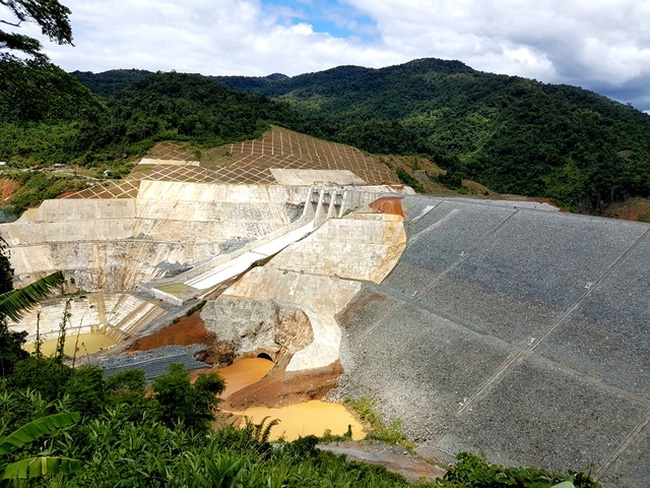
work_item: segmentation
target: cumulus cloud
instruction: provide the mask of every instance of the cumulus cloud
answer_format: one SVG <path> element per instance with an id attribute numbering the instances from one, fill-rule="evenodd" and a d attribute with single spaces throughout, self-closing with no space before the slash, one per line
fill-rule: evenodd
<path id="1" fill-rule="evenodd" d="M 72 20 L 76 48 L 47 45 L 47 52 L 54 62 L 69 70 L 101 71 L 116 68 L 137 68 L 153 70 L 172 70 L 210 74 L 230 74 L 265 75 L 274 72 L 282 72 L 291 75 L 320 70 L 343 64 L 368 64 L 363 60 L 371 60 L 372 65 L 390 64 L 396 57 L 371 44 L 365 44 L 357 37 L 340 37 L 314 29 L 314 23 L 321 18 L 311 19 L 301 10 L 279 4 L 267 5 L 255 0 L 190 0 L 181 3 L 170 0 L 104 0 L 100 2 L 89 2 L 82 0 L 63 0 L 73 11 Z"/>
<path id="2" fill-rule="evenodd" d="M 416 0 L 405 2 L 398 0 L 345 0 L 360 10 L 367 13 L 376 21 L 381 37 L 389 50 L 395 50 L 408 57 L 437 57 L 460 60 L 477 69 L 493 72 L 521 75 L 548 82 L 573 84 L 620 96 L 626 93 L 625 87 L 634 87 L 640 84 L 650 87 L 650 30 L 647 23 L 650 18 L 650 3 L 645 0 L 565 0 L 561 2 L 553 0 Z"/>
<path id="3" fill-rule="evenodd" d="M 104 0 L 97 2 L 82 0 L 62 0 L 71 9 L 76 48 L 46 44 L 49 56 L 65 69 L 100 71 L 116 68 L 134 68 L 220 74 L 264 75 L 277 72 L 293 75 L 348 64 L 379 67 L 424 57 L 457 59 L 479 70 L 529 77 L 545 82 L 574 84 L 629 102 L 642 109 L 650 109 L 650 35 L 647 22 L 650 17 L 650 2 L 645 0 L 433 0 L 188 0 L 181 2 L 170 0 Z"/>

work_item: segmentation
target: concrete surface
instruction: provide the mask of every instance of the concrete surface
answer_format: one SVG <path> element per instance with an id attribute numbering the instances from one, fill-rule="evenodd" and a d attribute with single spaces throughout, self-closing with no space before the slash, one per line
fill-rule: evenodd
<path id="1" fill-rule="evenodd" d="M 141 181 L 136 198 L 116 198 L 62 199 L 45 201 L 39 208 L 30 210 L 15 222 L 1 225 L 0 231 L 10 246 L 18 286 L 23 286 L 55 270 L 62 270 L 69 280 L 74 280 L 76 287 L 85 291 L 131 291 L 140 283 L 174 275 L 209 259 L 279 230 L 291 223 L 287 208 L 291 203 L 302 204 L 306 191 L 271 185 L 229 185 L 159 181 Z"/>
<path id="2" fill-rule="evenodd" d="M 405 196 L 407 247 L 395 268 L 381 284 L 366 283 L 337 317 L 343 329 L 341 359 L 345 372 L 339 396 L 369 396 L 377 398 L 384 416 L 403 419 L 406 432 L 420 444 L 420 453 L 448 459 L 460 451 L 484 452 L 490 461 L 513 465 L 534 464 L 556 470 L 592 470 L 604 486 L 637 487 L 650 486 L 650 456 L 648 446 L 650 411 L 650 225 L 600 218 L 510 207 L 480 202 Z"/>
<path id="3" fill-rule="evenodd" d="M 289 245 L 265 266 L 254 268 L 223 293 L 217 301 L 235 298 L 241 298 L 242 313 L 248 312 L 250 300 L 272 300 L 301 307 L 309 318 L 313 331 L 313 342 L 303 349 L 294 353 L 286 371 L 293 371 L 327 366 L 338 359 L 341 333 L 334 317 L 359 290 L 363 281 L 381 281 L 396 263 L 405 247 L 406 239 L 401 216 L 371 213 L 358 213 L 342 219 L 330 219 L 306 238 Z M 220 335 L 219 316 L 205 310 L 201 316 L 210 323 L 210 328 Z M 251 323 L 259 322 L 263 317 L 247 315 Z M 242 323 L 241 331 L 247 327 Z"/>
<path id="4" fill-rule="evenodd" d="M 384 416 L 402 419 L 408 435 L 420 444 L 420 454 L 448 459 L 461 450 L 484 452 L 491 461 L 515 465 L 536 464 L 556 470 L 592 470 L 605 487 L 650 487 L 650 225 L 562 213 L 547 204 L 404 195 L 405 220 L 373 211 L 368 205 L 382 193 L 400 191 L 381 184 L 390 172 L 371 157 L 346 146 L 327 143 L 275 127 L 260 139 L 215 149 L 200 165 L 155 163 L 138 166 L 128 181 L 90 188 L 68 199 L 49 201 L 23 215 L 18 221 L 0 226 L 0 233 L 9 242 L 19 287 L 55 270 L 64 270 L 70 290 L 125 292 L 145 282 L 157 283 L 171 295 L 213 286 L 214 278 L 247 253 L 273 259 L 247 273 L 222 294 L 234 311 L 250 310 L 250 324 L 258 319 L 253 304 L 258 300 L 299 311 L 312 329 L 292 355 L 289 371 L 324 366 L 339 358 L 345 370 L 337 396 L 374 396 Z M 72 321 L 115 324 L 127 334 L 158 314 L 155 307 L 125 295 L 96 299 L 93 306 L 76 303 Z M 335 188 L 329 195 L 342 206 L 324 205 L 324 195 L 306 186 L 291 186 L 315 178 L 349 178 L 348 172 L 372 185 Z M 278 322 L 269 319 L 260 335 L 277 346 Z M 177 352 L 148 360 L 151 372 L 161 370 Z M 44 304 L 43 316 L 58 326 L 60 306 Z M 312 233 L 302 232 L 301 211 L 314 211 Z M 335 207 L 356 209 L 348 215 L 335 212 Z M 219 328 L 219 314 L 212 314 L 213 328 Z"/>
<path id="5" fill-rule="evenodd" d="M 68 306 L 69 316 L 66 327 L 68 335 L 100 330 L 117 340 L 121 340 L 143 326 L 168 314 L 152 300 L 147 300 L 123 293 L 110 294 L 106 293 L 97 293 L 73 297 Z M 25 313 L 19 323 L 9 323 L 13 330 L 19 330 L 28 332 L 27 341 L 35 341 L 38 325 L 42 340 L 54 339 L 58 337 L 61 322 L 66 309 L 67 298 L 59 298 L 41 302 Z"/>

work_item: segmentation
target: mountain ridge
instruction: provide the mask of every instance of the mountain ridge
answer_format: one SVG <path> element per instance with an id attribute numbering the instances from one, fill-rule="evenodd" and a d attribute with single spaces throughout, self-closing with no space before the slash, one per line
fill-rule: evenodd
<path id="1" fill-rule="evenodd" d="M 355 146 L 369 153 L 425 156 L 448 172 L 443 176 L 447 185 L 458 188 L 462 180 L 473 180 L 499 193 L 548 198 L 571 210 L 589 213 L 602 213 L 607 207 L 632 197 L 650 198 L 650 116 L 606 97 L 577 87 L 548 84 L 524 78 L 477 71 L 461 62 L 424 58 L 384 68 L 345 66 L 291 77 L 278 73 L 262 77 L 195 75 L 230 88 L 274 99 L 296 115 L 282 118 L 287 128 L 325 139 Z M 103 74 L 73 73 L 94 92 L 109 97 L 130 84 L 152 75 L 142 70 L 114 70 Z M 429 175 L 432 180 L 441 176 Z"/>

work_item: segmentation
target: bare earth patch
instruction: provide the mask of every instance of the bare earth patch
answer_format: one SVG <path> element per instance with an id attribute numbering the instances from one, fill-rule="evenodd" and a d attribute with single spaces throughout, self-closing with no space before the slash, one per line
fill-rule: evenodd
<path id="1" fill-rule="evenodd" d="M 632 198 L 609 207 L 602 213 L 606 217 L 635 221 L 640 220 L 639 218 L 647 214 L 650 218 L 650 199 L 638 198 Z M 642 218 L 643 221 L 647 221 Z"/>
<path id="2" fill-rule="evenodd" d="M 198 312 L 189 316 L 184 317 L 167 327 L 148 336 L 137 339 L 131 343 L 130 352 L 145 351 L 154 349 L 165 346 L 174 345 L 186 346 L 192 344 L 208 344 L 214 339 L 215 334 L 206 330 Z"/>
<path id="3" fill-rule="evenodd" d="M 18 189 L 19 185 L 16 181 L 10 179 L 4 178 L 0 178 L 0 200 L 4 201 L 10 198 L 14 193 Z"/>
<path id="4" fill-rule="evenodd" d="M 279 407 L 316 399 L 322 399 L 329 391 L 338 386 L 338 379 L 343 371 L 338 361 L 326 367 L 298 372 L 287 372 L 283 370 L 286 365 L 279 365 L 266 376 L 259 381 L 230 395 L 221 406 L 224 410 L 243 410 L 249 407 L 259 406 L 272 407 Z"/>

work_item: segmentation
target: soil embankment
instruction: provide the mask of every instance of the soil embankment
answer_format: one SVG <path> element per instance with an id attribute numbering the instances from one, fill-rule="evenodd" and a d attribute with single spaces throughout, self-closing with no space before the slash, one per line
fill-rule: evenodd
<path id="1" fill-rule="evenodd" d="M 221 406 L 227 410 L 241 410 L 252 407 L 277 407 L 317 399 L 322 399 L 329 391 L 338 386 L 338 378 L 343 371 L 339 362 L 320 368 L 299 372 L 286 372 L 285 369 L 289 358 L 282 358 L 269 374 L 253 384 L 230 394 Z M 201 344 L 204 348 L 197 359 L 212 364 L 215 371 L 231 364 L 236 359 L 232 347 L 223 341 L 216 341 L 214 333 L 207 330 L 198 312 L 187 317 L 183 317 L 173 324 L 150 335 L 134 340 L 128 349 L 129 353 L 151 350 L 170 345 L 187 346 L 193 344 Z M 205 371 L 198 370 L 192 373 L 197 374 Z"/>
<path id="2" fill-rule="evenodd" d="M 345 455 L 348 461 L 357 461 L 365 463 L 384 466 L 387 470 L 401 475 L 414 484 L 427 482 L 435 478 L 441 478 L 445 473 L 444 469 L 428 462 L 421 458 L 410 454 L 397 446 L 392 446 L 376 441 L 361 441 L 359 442 L 339 442 L 317 445 L 320 450 L 329 451 L 339 455 Z"/>

